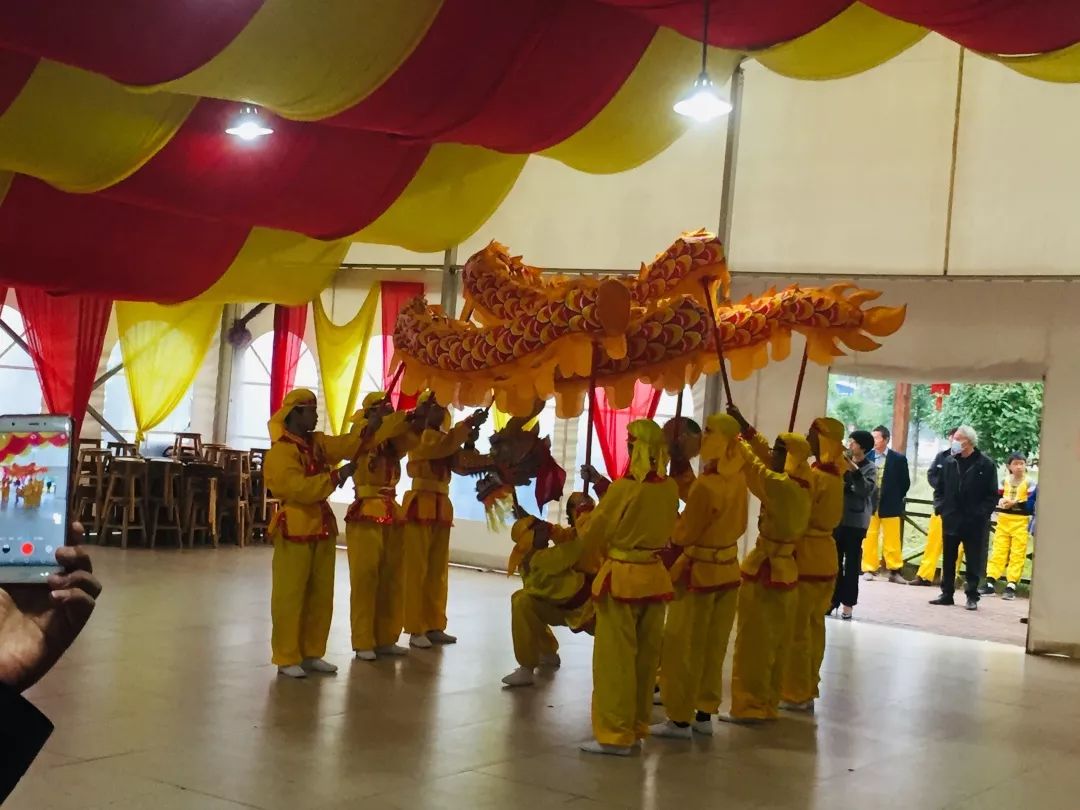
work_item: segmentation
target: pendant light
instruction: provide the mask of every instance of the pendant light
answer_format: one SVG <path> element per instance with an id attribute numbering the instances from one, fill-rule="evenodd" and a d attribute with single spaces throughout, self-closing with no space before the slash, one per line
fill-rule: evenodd
<path id="1" fill-rule="evenodd" d="M 272 134 L 274 130 L 266 126 L 260 118 L 257 107 L 245 104 L 233 125 L 226 129 L 225 132 L 244 141 L 252 141 Z"/>
<path id="2" fill-rule="evenodd" d="M 729 113 L 732 109 L 730 102 L 722 97 L 709 77 L 707 69 L 708 37 L 711 0 L 703 0 L 703 19 L 701 71 L 686 94 L 673 105 L 673 110 L 678 114 L 700 122 L 707 122 Z"/>

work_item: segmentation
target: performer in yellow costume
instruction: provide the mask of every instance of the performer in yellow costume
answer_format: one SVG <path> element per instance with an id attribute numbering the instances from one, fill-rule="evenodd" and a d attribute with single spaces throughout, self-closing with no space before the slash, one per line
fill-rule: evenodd
<path id="1" fill-rule="evenodd" d="M 743 580 L 739 593 L 731 691 L 732 699 L 730 714 L 719 716 L 727 722 L 748 723 L 777 719 L 784 645 L 788 643 L 797 602 L 798 571 L 794 557 L 795 544 L 806 531 L 810 516 L 809 468 L 807 463 L 810 452 L 808 441 L 799 434 L 781 433 L 771 451 L 765 439 L 752 428 L 735 408 L 729 411 L 740 422 L 745 439 L 738 444 L 747 464 L 746 471 L 748 487 L 761 503 L 757 541 L 741 566 Z"/>
<path id="2" fill-rule="evenodd" d="M 350 574 L 352 645 L 358 659 L 372 661 L 379 655 L 405 655 L 408 651 L 397 644 L 403 625 L 403 574 L 402 513 L 396 499 L 396 487 L 401 475 L 401 461 L 416 439 L 408 413 L 394 411 L 389 399 L 380 391 L 366 396 L 359 417 L 368 420 L 379 418 L 383 423 L 372 441 L 372 447 L 358 459 L 354 475 L 355 499 L 346 516 L 346 534 Z"/>
<path id="3" fill-rule="evenodd" d="M 993 540 L 992 551 L 986 570 L 987 581 L 984 587 L 984 593 L 993 594 L 995 581 L 1004 577 L 1006 587 L 1002 597 L 1009 601 L 1015 598 L 1017 585 L 1023 575 L 1030 536 L 1029 529 L 1030 513 L 1027 502 L 1033 485 L 1026 476 L 1026 459 L 1022 454 L 1013 453 L 1007 461 L 1009 476 L 1003 481 L 1001 495 L 997 508 L 998 518 Z"/>
<path id="4" fill-rule="evenodd" d="M 403 531 L 405 576 L 404 631 L 410 634 L 410 646 L 428 649 L 434 644 L 454 644 L 458 639 L 446 633 L 447 620 L 446 615 L 450 531 L 453 521 L 453 508 L 449 496 L 449 484 L 456 456 L 473 431 L 486 420 L 486 411 L 478 411 L 449 430 L 450 414 L 427 392 L 419 398 L 417 408 L 423 429 L 418 441 L 409 452 L 407 470 L 412 480 L 411 489 L 405 494 L 402 507 L 405 521 Z"/>
<path id="5" fill-rule="evenodd" d="M 627 476 L 611 483 L 583 531 L 585 547 L 606 543 L 606 558 L 593 584 L 596 618 L 593 670 L 594 683 L 592 713 L 594 740 L 580 746 L 586 752 L 627 756 L 637 741 L 648 736 L 654 686 L 663 633 L 665 602 L 673 597 L 672 581 L 658 554 L 669 542 L 676 521 L 679 501 L 677 482 L 665 475 L 668 464 L 667 443 L 657 423 L 643 419 L 629 424 L 630 469 Z"/>
<path id="6" fill-rule="evenodd" d="M 844 426 L 837 420 L 823 417 L 813 421 L 807 436 L 815 461 L 809 475 L 811 506 L 807 530 L 796 546 L 796 561 L 798 572 L 797 602 L 790 640 L 787 644 L 781 692 L 781 709 L 812 712 L 818 692 L 819 674 L 825 650 L 825 615 L 830 610 L 838 568 L 838 561 L 833 533 L 844 513 L 844 479 L 840 465 L 845 463 L 843 456 Z"/>
<path id="7" fill-rule="evenodd" d="M 511 597 L 511 626 L 515 657 L 520 666 L 501 680 L 509 687 L 533 685 L 536 667 L 559 668 L 558 643 L 550 627 L 565 626 L 576 632 L 593 632 L 595 612 L 591 598 L 592 575 L 582 570 L 583 565 L 592 566 L 580 533 L 594 504 L 587 496 L 576 492 L 567 503 L 569 528 L 560 527 L 529 516 L 517 520 L 511 530 L 514 547 L 507 564 L 508 576 L 520 570 L 522 574 L 522 588 Z"/>
<path id="8" fill-rule="evenodd" d="M 747 490 L 744 459 L 738 447 L 739 423 L 728 414 L 716 414 L 708 417 L 701 446 L 702 474 L 690 486 L 683 513 L 676 524 L 672 539 L 681 552 L 670 571 L 676 590 L 676 599 L 669 607 L 664 635 L 660 677 L 661 695 L 669 720 L 652 727 L 651 732 L 657 736 L 690 739 L 693 731 L 712 735 L 711 716 L 719 711 L 723 688 L 723 665 L 734 620 L 740 582 L 738 540 L 747 527 Z"/>
<path id="9" fill-rule="evenodd" d="M 331 623 L 338 526 L 326 498 L 352 475 L 356 465 L 352 460 L 336 470 L 331 465 L 355 457 L 380 424 L 377 416 L 369 422 L 359 422 L 351 434 L 334 437 L 315 431 L 318 419 L 316 395 L 310 391 L 296 388 L 285 397 L 282 406 L 267 423 L 272 443 L 264 463 L 265 484 L 281 505 L 268 530 L 274 545 L 271 606 L 273 662 L 284 676 L 303 678 L 307 671 L 333 673 L 338 667 L 323 660 Z"/>

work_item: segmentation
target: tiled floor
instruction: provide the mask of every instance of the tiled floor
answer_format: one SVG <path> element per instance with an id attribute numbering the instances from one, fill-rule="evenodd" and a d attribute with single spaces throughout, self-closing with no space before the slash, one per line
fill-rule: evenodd
<path id="1" fill-rule="evenodd" d="M 790 719 L 759 729 L 721 727 L 713 740 L 647 742 L 643 753 L 624 761 L 578 754 L 575 743 L 589 736 L 590 639 L 564 636 L 563 669 L 531 690 L 503 691 L 498 679 L 513 666 L 508 629 L 508 597 L 516 582 L 497 575 L 455 570 L 451 582 L 451 629 L 463 638 L 455 648 L 414 654 L 403 661 L 351 662 L 348 643 L 344 554 L 340 557 L 338 608 L 329 657 L 343 666 L 339 676 L 298 682 L 279 679 L 268 662 L 269 551 L 261 549 L 184 552 L 93 550 L 106 590 L 86 636 L 30 697 L 58 724 L 54 738 L 5 808 L 16 810 L 237 810 L 241 808 L 445 809 L 765 808 L 1009 810 L 1024 805 L 1045 810 L 1080 807 L 1080 669 L 1065 661 L 1027 657 L 1015 646 L 940 637 L 867 623 L 830 621 L 823 693 L 816 719 Z"/>

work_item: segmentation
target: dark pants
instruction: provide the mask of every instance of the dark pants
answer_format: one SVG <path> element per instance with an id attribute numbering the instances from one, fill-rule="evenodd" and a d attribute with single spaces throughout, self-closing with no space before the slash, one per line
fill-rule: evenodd
<path id="1" fill-rule="evenodd" d="M 960 544 L 963 544 L 965 553 L 965 593 L 969 599 L 979 600 L 979 584 L 985 573 L 988 535 L 986 530 L 973 533 L 977 536 L 972 540 L 965 541 L 965 537 L 958 534 L 945 533 L 943 539 L 943 556 L 941 590 L 944 596 L 950 597 L 954 595 L 957 562 Z"/>
<path id="2" fill-rule="evenodd" d="M 861 573 L 862 545 L 867 529 L 847 526 L 837 526 L 834 530 L 833 534 L 837 549 L 838 563 L 838 574 L 832 601 L 833 610 L 840 605 L 855 606 L 858 600 L 859 581 Z"/>

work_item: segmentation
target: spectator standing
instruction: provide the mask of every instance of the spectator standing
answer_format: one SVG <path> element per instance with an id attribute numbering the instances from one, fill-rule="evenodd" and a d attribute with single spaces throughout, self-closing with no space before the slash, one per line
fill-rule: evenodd
<path id="1" fill-rule="evenodd" d="M 832 602 L 832 611 L 841 606 L 841 618 L 846 620 L 852 617 L 853 607 L 857 605 L 863 541 L 872 516 L 877 486 L 877 468 L 867 455 L 873 448 L 873 437 L 868 431 L 854 431 L 850 436 L 846 457 L 847 467 L 844 472 L 844 513 L 840 523 L 834 531 L 838 560 L 838 574 Z"/>
<path id="2" fill-rule="evenodd" d="M 875 443 L 870 457 L 876 468 L 877 495 L 874 513 L 870 521 L 863 544 L 862 568 L 864 579 L 871 580 L 882 565 L 882 557 L 891 583 L 907 584 L 901 573 L 903 563 L 902 552 L 901 520 L 905 512 L 905 501 L 910 485 L 909 463 L 904 455 L 888 447 L 891 435 L 887 428 L 879 425 L 871 432 Z"/>
<path id="3" fill-rule="evenodd" d="M 998 518 L 993 540 L 993 549 L 987 564 L 987 581 L 982 592 L 988 595 L 995 594 L 995 581 L 1000 578 L 1005 581 L 1004 599 L 1010 600 L 1015 598 L 1017 585 L 1023 574 L 1030 537 L 1029 528 L 1031 513 L 1029 498 L 1034 492 L 1034 486 L 1026 474 L 1026 459 L 1021 453 L 1012 453 L 1007 462 L 1008 474 L 1003 481 L 997 506 Z"/>
<path id="4" fill-rule="evenodd" d="M 940 497 L 937 493 L 944 465 L 951 455 L 951 448 L 947 448 L 936 455 L 927 472 L 927 480 L 934 492 L 933 501 L 933 512 L 929 523 L 926 542 L 921 563 L 916 576 L 909 584 L 917 586 L 932 586 L 939 563 L 942 559 L 943 545 L 942 519 L 940 513 Z M 951 443 L 957 428 L 953 427 L 946 432 L 946 438 Z M 958 555 L 957 566 L 962 561 L 963 553 L 962 548 Z"/>

